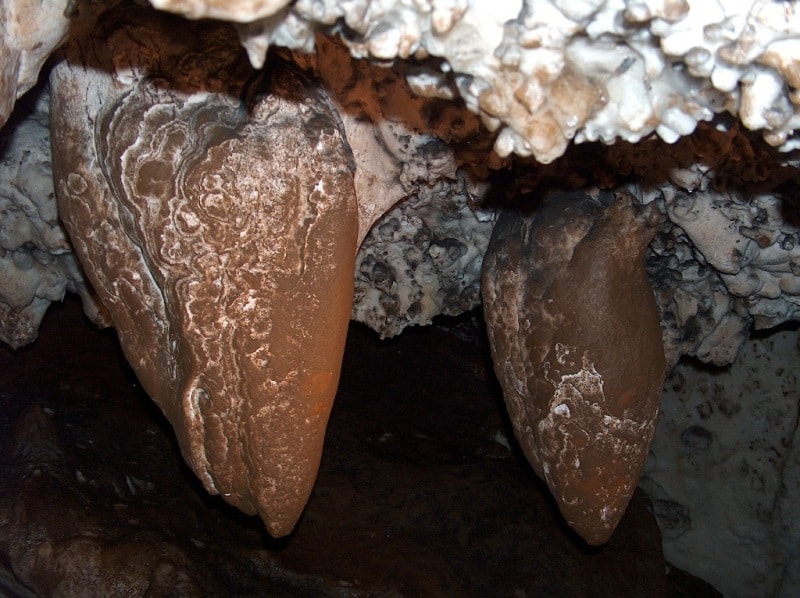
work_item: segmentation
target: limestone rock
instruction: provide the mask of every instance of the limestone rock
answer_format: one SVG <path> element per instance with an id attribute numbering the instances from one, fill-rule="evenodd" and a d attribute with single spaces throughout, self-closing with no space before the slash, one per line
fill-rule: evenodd
<path id="1" fill-rule="evenodd" d="M 664 551 L 670 562 L 709 581 L 726 596 L 741 598 L 752 596 L 792 596 L 797 594 L 796 566 L 800 552 L 800 522 L 796 514 L 800 473 L 798 421 L 800 352 L 798 331 L 795 327 L 748 339 L 731 368 L 705 367 L 692 360 L 682 361 L 667 378 L 656 434 L 641 485 L 649 494 L 663 534 Z"/>
<path id="2" fill-rule="evenodd" d="M 421 96 L 407 80 L 425 68 L 396 64 L 391 67 L 363 59 L 352 59 L 343 43 L 318 34 L 315 54 L 293 53 L 293 59 L 312 68 L 330 95 L 341 118 L 356 163 L 355 184 L 359 207 L 359 245 L 365 239 L 375 223 L 397 204 L 415 195 L 435 188 L 437 199 L 446 201 L 451 187 L 453 196 L 463 195 L 463 177 L 455 174 L 465 160 L 464 151 L 456 148 L 469 145 L 480 149 L 471 152 L 485 161 L 492 143 L 482 138 L 485 132 L 480 126 L 479 119 L 467 111 L 461 103 L 453 100 L 455 92 L 447 99 Z"/>
<path id="3" fill-rule="evenodd" d="M 86 315 L 99 327 L 110 324 L 102 307 L 98 305 L 86 282 L 60 221 L 56 206 L 52 178 L 48 106 L 49 98 L 46 87 L 41 87 L 19 104 L 14 116 L 3 130 L 3 141 L 0 145 L 0 339 L 16 349 L 35 340 L 42 319 L 52 301 L 61 301 L 68 290 L 81 295 Z"/>
<path id="4" fill-rule="evenodd" d="M 44 62 L 65 38 L 71 22 L 66 15 L 68 2 L 41 2 L 34 0 L 0 0 L 0 128 L 5 123 L 11 113 L 16 100 L 35 85 Z"/>
<path id="5" fill-rule="evenodd" d="M 352 298 L 352 274 L 358 228 L 351 164 L 340 127 L 325 98 L 306 78 L 276 61 L 262 74 L 252 71 L 235 45 L 235 33 L 225 25 L 197 23 L 138 9 L 105 13 L 89 37 L 74 40 L 51 77 L 54 169 L 60 211 L 88 275 L 117 328 L 126 355 L 146 391 L 157 402 L 175 428 L 183 454 L 206 488 L 249 514 L 258 512 L 273 535 L 289 534 L 304 507 L 317 472 L 325 429 L 337 385 Z"/>
<path id="6" fill-rule="evenodd" d="M 400 334 L 406 326 L 429 324 L 438 314 L 459 315 L 480 305 L 481 264 L 494 224 L 494 212 L 474 210 L 471 206 L 469 186 L 463 175 L 455 182 L 441 182 L 434 187 L 421 186 L 419 191 L 390 211 L 372 228 L 356 258 L 355 295 L 352 318 L 365 323 L 385 337 Z"/>
<path id="7" fill-rule="evenodd" d="M 638 142 L 654 133 L 669 143 L 692 133 L 697 125 L 724 111 L 736 113 L 750 130 L 763 130 L 765 140 L 787 152 L 799 147 L 794 133 L 800 121 L 797 102 L 800 13 L 795 3 L 774 0 L 766 2 L 692 2 L 668 0 L 602 2 L 578 0 L 507 1 L 461 0 L 449 2 L 302 0 L 289 4 L 280 0 L 247 3 L 194 0 L 159 0 L 159 6 L 196 18 L 204 16 L 237 21 L 242 42 L 255 66 L 262 66 L 271 44 L 312 51 L 316 29 L 323 27 L 341 36 L 354 56 L 383 60 L 440 57 L 447 66 L 429 71 L 419 83 L 431 94 L 446 94 L 454 82 L 469 108 L 492 130 L 498 130 L 495 147 L 499 155 L 531 156 L 547 164 L 562 155 L 570 144 L 598 140 Z"/>
<path id="8" fill-rule="evenodd" d="M 621 517 L 642 472 L 655 427 L 665 367 L 658 313 L 644 270 L 644 252 L 655 231 L 653 206 L 638 208 L 630 196 L 620 195 L 614 203 L 604 194 L 596 198 L 578 194 L 557 193 L 547 197 L 532 216 L 506 211 L 497 222 L 484 264 L 483 287 L 484 305 L 495 367 L 518 440 L 537 474 L 546 480 L 568 523 L 591 545 L 608 541 Z"/>

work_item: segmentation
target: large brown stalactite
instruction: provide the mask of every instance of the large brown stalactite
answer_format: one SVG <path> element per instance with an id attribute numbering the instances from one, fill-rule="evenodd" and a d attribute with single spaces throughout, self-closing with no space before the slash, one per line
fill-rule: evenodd
<path id="1" fill-rule="evenodd" d="M 105 14 L 88 38 L 74 41 L 51 78 L 54 169 L 60 212 L 87 273 L 116 326 L 127 357 L 144 387 L 173 424 L 185 457 L 208 490 L 248 513 L 259 513 L 272 535 L 289 534 L 304 508 L 317 473 L 327 421 L 337 386 L 352 299 L 354 259 L 358 227 L 351 162 L 339 123 L 324 97 L 300 75 L 275 61 L 261 76 L 248 67 L 228 26 L 151 18 L 139 10 Z"/>
<path id="2" fill-rule="evenodd" d="M 609 197 L 562 193 L 550 196 L 532 217 L 508 211 L 499 218 L 484 264 L 483 296 L 494 362 L 519 443 L 539 476 L 546 480 L 569 524 L 591 545 L 607 542 L 623 514 L 643 470 L 655 426 L 665 370 L 659 315 L 644 269 L 645 250 L 655 231 L 654 222 L 657 212 L 653 206 L 639 207 L 625 194 L 611 203 Z"/>

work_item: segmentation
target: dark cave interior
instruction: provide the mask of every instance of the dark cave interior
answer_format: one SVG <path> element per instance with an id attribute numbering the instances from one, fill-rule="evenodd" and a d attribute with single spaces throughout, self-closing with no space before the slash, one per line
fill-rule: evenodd
<path id="1" fill-rule="evenodd" d="M 351 324 L 339 391 L 329 425 L 320 473 L 309 504 L 294 533 L 280 541 L 270 538 L 257 518 L 247 517 L 206 492 L 182 460 L 169 424 L 138 386 L 121 353 L 113 330 L 96 331 L 82 315 L 78 301 L 71 297 L 48 313 L 37 343 L 17 351 L 0 348 L 0 435 L 4 484 L 0 490 L 1 593 L 11 596 L 82 595 L 390 596 L 413 595 L 612 596 L 711 596 L 714 588 L 664 562 L 660 533 L 645 494 L 639 489 L 612 540 L 601 548 L 589 548 L 564 524 L 545 485 L 536 477 L 515 444 L 491 366 L 479 313 L 439 320 L 437 326 L 412 328 L 394 339 L 381 341 L 363 325 Z"/>

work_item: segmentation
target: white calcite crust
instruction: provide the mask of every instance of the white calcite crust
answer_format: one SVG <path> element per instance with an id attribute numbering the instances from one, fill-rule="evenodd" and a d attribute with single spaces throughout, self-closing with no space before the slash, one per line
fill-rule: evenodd
<path id="1" fill-rule="evenodd" d="M 570 141 L 639 141 L 654 132 L 669 143 L 691 133 L 699 121 L 707 121 L 720 111 L 732 111 L 750 129 L 763 130 L 768 143 L 787 151 L 798 145 L 792 134 L 800 122 L 797 88 L 800 84 L 800 15 L 795 2 L 720 0 L 706 2 L 682 0 L 540 0 L 497 2 L 490 0 L 352 0 L 300 0 L 287 8 L 282 1 L 256 3 L 167 1 L 157 5 L 195 18 L 205 16 L 241 22 L 240 35 L 254 65 L 262 65 L 270 44 L 311 50 L 316 29 L 322 27 L 341 36 L 354 56 L 381 59 L 439 57 L 446 61 L 424 84 L 431 94 L 442 94 L 454 82 L 470 109 L 481 116 L 488 128 L 498 131 L 495 149 L 502 156 L 514 153 L 548 163 L 563 154 Z"/>
<path id="2" fill-rule="evenodd" d="M 5 123 L 12 111 L 15 101 L 35 85 L 43 64 L 48 57 L 66 38 L 70 23 L 67 0 L 0 0 L 0 126 Z"/>
<path id="3" fill-rule="evenodd" d="M 756 329 L 770 328 L 785 321 L 798 319 L 800 315 L 800 227 L 783 220 L 781 200 L 771 195 L 760 195 L 748 198 L 734 192 L 726 193 L 699 192 L 694 194 L 677 194 L 667 202 L 669 218 L 681 227 L 698 250 L 697 256 L 701 264 L 710 266 L 719 273 L 719 277 L 732 298 L 742 304 L 742 310 L 753 316 Z"/>
<path id="4" fill-rule="evenodd" d="M 235 2 L 222 0 L 151 0 L 151 4 L 158 9 L 182 14 L 192 19 L 207 18 L 241 22 L 248 22 L 254 20 L 273 16 L 290 3 L 290 0 L 236 0 Z"/>
<path id="5" fill-rule="evenodd" d="M 798 330 L 785 330 L 764 338 L 747 340 L 733 368 L 699 368 L 691 362 L 681 363 L 667 379 L 655 439 L 641 485 L 650 495 L 662 532 L 665 557 L 669 562 L 712 583 L 725 597 L 738 598 L 757 596 L 796 596 L 800 585 L 797 568 L 800 563 L 800 520 L 796 514 L 800 491 L 800 437 L 798 433 Z"/>
<path id="6" fill-rule="evenodd" d="M 52 176 L 48 108 L 49 96 L 41 91 L 19 107 L 19 118 L 13 119 L 4 130 L 4 138 L 0 155 L 0 340 L 16 348 L 35 341 L 40 323 L 51 302 L 62 300 L 67 290 L 80 294 L 87 315 L 98 325 L 108 325 L 106 318 L 87 287 L 83 274 L 60 222 L 55 202 Z"/>
<path id="7" fill-rule="evenodd" d="M 285 0 L 254 0 L 247 2 L 224 0 L 154 0 L 153 5 L 194 18 L 215 18 L 237 22 L 240 38 L 254 65 L 261 66 L 271 45 L 312 51 L 320 29 L 341 36 L 353 56 L 390 60 L 434 56 L 443 59 L 439 66 L 415 77 L 414 90 L 435 97 L 450 97 L 455 89 L 489 129 L 497 132 L 495 149 L 501 157 L 513 153 L 547 163 L 563 154 L 570 141 L 640 141 L 654 132 L 668 143 L 693 132 L 698 122 L 710 120 L 716 112 L 728 111 L 737 115 L 748 129 L 763 130 L 767 142 L 786 151 L 799 147 L 793 133 L 799 124 L 800 50 L 800 16 L 796 2 L 720 0 L 705 2 L 681 0 L 551 0 L 495 2 L 491 0 L 300 0 L 291 5 Z M 45 58 L 78 23 L 66 5 L 2 1 L 3 28 L 0 40 L 0 74 L 4 83 L 0 97 L 0 122 L 4 121 L 17 97 L 33 84 Z M 76 4 L 81 19 L 101 7 L 84 2 Z M 23 24 L 37 22 L 35 31 Z"/>
<path id="8" fill-rule="evenodd" d="M 479 305 L 481 266 L 494 224 L 493 213 L 473 209 L 469 184 L 462 172 L 456 180 L 441 179 L 436 185 L 420 187 L 418 192 L 387 213 L 371 230 L 357 255 L 355 278 L 355 296 L 352 318 L 368 325 L 384 337 L 398 335 L 406 326 L 429 324 L 436 315 L 458 315 Z"/>

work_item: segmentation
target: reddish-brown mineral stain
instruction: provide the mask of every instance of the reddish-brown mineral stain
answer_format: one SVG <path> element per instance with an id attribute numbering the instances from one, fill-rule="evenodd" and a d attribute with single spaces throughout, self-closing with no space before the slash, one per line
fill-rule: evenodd
<path id="1" fill-rule="evenodd" d="M 149 17 L 146 10 L 107 12 L 87 39 L 75 39 L 51 80 L 58 99 L 52 107 L 54 166 L 60 211 L 85 270 L 113 320 L 125 352 L 140 381 L 174 426 L 184 456 L 210 493 L 217 493 L 248 514 L 258 513 L 273 536 L 289 534 L 303 510 L 317 474 L 327 422 L 336 390 L 352 301 L 358 219 L 352 173 L 345 140 L 325 97 L 306 78 L 279 61 L 272 61 L 268 75 L 254 73 L 239 50 L 235 33 L 228 26 Z"/>
<path id="2" fill-rule="evenodd" d="M 578 194 L 557 194 L 548 198 L 532 217 L 506 212 L 499 220 L 484 265 L 484 303 L 495 365 L 518 439 L 536 472 L 547 482 L 566 520 L 589 544 L 601 544 L 610 538 L 641 476 L 654 430 L 664 377 L 665 365 L 658 311 L 644 269 L 645 250 L 654 233 L 655 208 L 635 205 L 630 196 L 621 193 L 614 202 Z"/>

